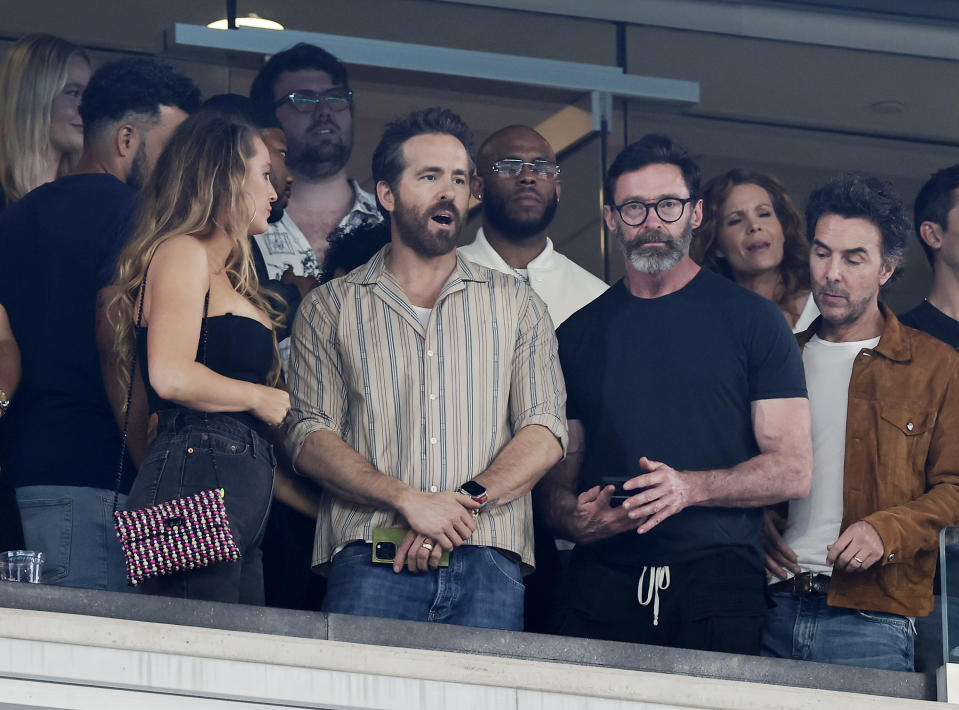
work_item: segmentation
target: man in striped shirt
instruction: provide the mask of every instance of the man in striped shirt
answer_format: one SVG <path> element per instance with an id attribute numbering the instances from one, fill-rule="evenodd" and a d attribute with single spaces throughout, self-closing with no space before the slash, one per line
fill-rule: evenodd
<path id="1" fill-rule="evenodd" d="M 298 471 L 324 485 L 316 533 L 313 563 L 330 574 L 324 611 L 519 630 L 523 627 L 523 573 L 534 567 L 530 489 L 563 454 L 566 445 L 565 390 L 552 323 L 543 302 L 522 280 L 465 262 L 454 250 L 467 210 L 471 169 L 468 129 L 458 116 L 443 109 L 426 109 L 389 125 L 373 156 L 378 201 L 391 218 L 391 241 L 364 266 L 313 291 L 304 301 L 294 324 L 290 379 L 295 419 L 286 444 Z M 408 530 L 400 543 L 373 546 L 376 530 L 395 527 Z M 395 554 L 392 566 L 371 561 Z"/>

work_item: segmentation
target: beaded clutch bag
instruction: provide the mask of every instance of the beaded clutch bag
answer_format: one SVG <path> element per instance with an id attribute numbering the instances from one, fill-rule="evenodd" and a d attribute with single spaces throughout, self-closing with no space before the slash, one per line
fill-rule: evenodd
<path id="1" fill-rule="evenodd" d="M 187 571 L 219 562 L 237 560 L 240 555 L 231 532 L 224 503 L 224 490 L 210 489 L 179 499 L 136 510 L 116 511 L 115 526 L 125 558 L 128 581 L 132 586 L 153 577 Z"/>

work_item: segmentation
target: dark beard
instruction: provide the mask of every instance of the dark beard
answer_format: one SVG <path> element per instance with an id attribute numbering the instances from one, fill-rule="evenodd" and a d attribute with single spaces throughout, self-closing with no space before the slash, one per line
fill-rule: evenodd
<path id="1" fill-rule="evenodd" d="M 146 159 L 144 143 L 141 141 L 132 161 L 130 169 L 126 181 L 129 186 L 138 192 L 142 190 L 147 177 L 146 172 Z"/>
<path id="2" fill-rule="evenodd" d="M 268 221 L 269 225 L 280 221 L 283 217 L 285 210 L 278 208 L 274 206 L 271 206 L 271 211 L 267 221 Z"/>
<path id="3" fill-rule="evenodd" d="M 394 232 L 404 244 L 420 256 L 431 258 L 445 255 L 454 249 L 463 226 L 462 217 L 452 204 L 434 205 L 420 213 L 412 207 L 407 207 L 398 201 L 391 217 Z M 446 209 L 454 213 L 454 223 L 446 238 L 431 233 L 429 227 L 432 216 L 441 209 Z"/>
<path id="4" fill-rule="evenodd" d="M 520 241 L 544 231 L 551 224 L 558 207 L 558 199 L 556 195 L 546 204 L 543 214 L 537 219 L 517 219 L 507 214 L 506 209 L 506 202 L 495 199 L 489 199 L 489 194 L 484 204 L 484 216 L 495 230 L 512 240 Z"/>
<path id="5" fill-rule="evenodd" d="M 293 171 L 311 180 L 326 178 L 335 175 L 344 168 L 350 158 L 351 150 L 341 142 L 305 146 L 297 155 L 290 154 L 287 160 L 288 167 Z"/>

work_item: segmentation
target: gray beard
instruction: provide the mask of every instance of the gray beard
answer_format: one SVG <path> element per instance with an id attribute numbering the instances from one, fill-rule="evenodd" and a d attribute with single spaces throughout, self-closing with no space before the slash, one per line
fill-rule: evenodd
<path id="1" fill-rule="evenodd" d="M 659 274 L 667 272 L 678 264 L 689 250 L 693 235 L 692 227 L 688 222 L 678 238 L 665 240 L 663 232 L 650 229 L 641 231 L 634 239 L 627 241 L 624 237 L 621 227 L 614 230 L 614 234 L 625 257 L 638 272 L 649 274 Z M 644 251 L 644 245 L 650 241 L 666 241 L 667 245 L 665 249 L 660 248 Z"/>

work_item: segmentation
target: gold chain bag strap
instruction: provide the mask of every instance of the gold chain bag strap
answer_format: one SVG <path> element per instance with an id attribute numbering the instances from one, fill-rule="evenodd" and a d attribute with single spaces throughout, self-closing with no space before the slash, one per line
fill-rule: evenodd
<path id="1" fill-rule="evenodd" d="M 231 533 L 208 425 L 208 415 L 204 413 L 209 451 L 217 488 L 202 491 L 190 496 L 136 510 L 117 511 L 119 491 L 126 456 L 127 438 L 138 348 L 134 348 L 126 405 L 120 457 L 117 470 L 113 510 L 116 530 L 125 559 L 128 583 L 134 586 L 148 579 L 192 570 L 220 562 L 239 560 L 240 554 Z M 202 362 L 206 365 L 209 297 L 208 290 L 205 298 L 202 334 Z M 146 281 L 146 273 L 141 284 L 136 330 L 141 328 Z"/>

